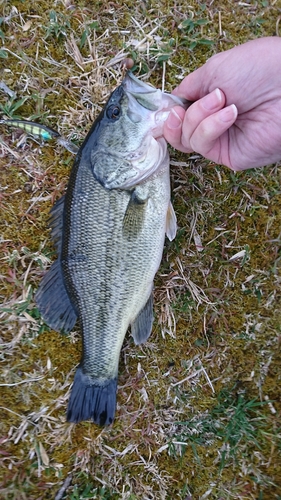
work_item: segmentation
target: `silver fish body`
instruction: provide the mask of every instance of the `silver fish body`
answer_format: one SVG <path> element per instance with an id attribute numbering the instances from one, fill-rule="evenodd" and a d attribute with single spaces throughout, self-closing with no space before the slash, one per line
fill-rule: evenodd
<path id="1" fill-rule="evenodd" d="M 119 356 L 126 332 L 130 325 L 135 344 L 143 343 L 151 334 L 153 319 L 153 302 L 152 298 L 153 280 L 160 264 L 166 232 L 171 240 L 176 234 L 176 220 L 170 201 L 169 160 L 166 142 L 161 135 L 164 120 L 172 106 L 182 102 L 141 82 L 129 74 L 122 83 L 113 93 L 86 138 L 76 158 L 65 197 L 56 204 L 52 211 L 52 235 L 57 245 L 58 259 L 43 279 L 36 295 L 37 304 L 45 321 L 56 330 L 70 331 L 78 317 L 81 325 L 83 345 L 83 353 L 81 362 L 77 369 L 68 407 L 67 420 L 73 422 L 90 419 L 100 425 L 107 425 L 113 422 L 115 411 Z"/>

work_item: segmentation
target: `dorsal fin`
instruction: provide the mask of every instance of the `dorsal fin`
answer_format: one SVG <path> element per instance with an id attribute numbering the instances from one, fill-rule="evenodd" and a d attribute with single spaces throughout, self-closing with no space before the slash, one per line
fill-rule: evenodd
<path id="1" fill-rule="evenodd" d="M 61 250 L 62 241 L 63 223 L 63 212 L 64 208 L 65 194 L 61 198 L 59 198 L 52 208 L 50 212 L 50 216 L 48 222 L 48 224 L 51 229 L 51 237 L 54 244 L 57 252 L 60 256 Z"/>
<path id="2" fill-rule="evenodd" d="M 35 298 L 38 308 L 45 322 L 54 330 L 68 332 L 72 329 L 77 319 L 77 313 L 74 306 L 69 297 L 65 285 L 60 260 L 62 241 L 63 222 L 64 196 L 62 196 L 55 204 L 50 212 L 49 225 L 51 229 L 51 236 L 56 248 L 58 254 L 58 258 L 52 265 L 43 278 L 36 293 Z"/>

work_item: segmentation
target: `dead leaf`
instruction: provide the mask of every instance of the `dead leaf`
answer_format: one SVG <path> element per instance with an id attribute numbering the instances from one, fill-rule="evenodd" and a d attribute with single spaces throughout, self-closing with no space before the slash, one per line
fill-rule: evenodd
<path id="1" fill-rule="evenodd" d="M 49 458 L 45 449 L 41 442 L 39 442 L 39 449 L 42 462 L 45 466 L 48 466 L 49 464 Z"/>
<path id="2" fill-rule="evenodd" d="M 32 24 L 32 20 L 27 21 L 24 25 L 23 24 L 22 30 L 25 32 L 29 30 Z"/>

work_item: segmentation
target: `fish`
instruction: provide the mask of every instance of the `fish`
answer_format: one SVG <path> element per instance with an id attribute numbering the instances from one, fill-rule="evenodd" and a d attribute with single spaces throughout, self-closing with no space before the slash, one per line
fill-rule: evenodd
<path id="1" fill-rule="evenodd" d="M 57 131 L 47 126 L 33 121 L 17 119 L 1 119 L 0 124 L 17 128 L 21 129 L 27 133 L 40 138 L 47 141 L 54 139 L 60 144 L 72 153 L 76 154 L 79 148 L 72 142 L 66 139 Z"/>
<path id="2" fill-rule="evenodd" d="M 113 92 L 91 128 L 78 152 L 72 168 L 66 193 L 52 208 L 50 222 L 52 238 L 56 246 L 58 257 L 41 281 L 35 297 L 41 316 L 53 330 L 69 332 L 79 318 L 82 335 L 82 359 L 76 370 L 67 410 L 67 421 L 77 423 L 88 419 L 101 426 L 113 424 L 116 408 L 118 371 L 121 348 L 129 326 L 136 345 L 145 342 L 151 334 L 153 322 L 153 281 L 161 261 L 166 233 L 170 240 L 174 239 L 177 229 L 176 218 L 171 202 L 169 155 L 166 141 L 163 136 L 163 124 L 173 106 L 179 105 L 186 109 L 190 103 L 175 96 L 161 91 L 142 81 L 128 71 L 122 82 Z"/>

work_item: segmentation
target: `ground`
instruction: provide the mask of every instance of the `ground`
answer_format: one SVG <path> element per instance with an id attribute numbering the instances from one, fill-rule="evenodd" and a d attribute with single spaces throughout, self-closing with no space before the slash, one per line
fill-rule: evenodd
<path id="1" fill-rule="evenodd" d="M 78 325 L 68 337 L 52 331 L 42 322 L 33 297 L 43 274 L 55 257 L 47 226 L 49 209 L 64 192 L 74 155 L 54 141 L 42 143 L 2 124 L 0 130 L 1 276 L 1 372 L 0 497 L 11 500 L 70 499 L 215 499 L 250 499 L 269 500 L 281 498 L 280 359 L 281 324 L 280 301 L 280 267 L 281 177 L 280 164 L 236 174 L 197 155 L 183 155 L 171 149 L 172 196 L 179 227 L 176 240 L 166 243 L 161 267 L 155 281 L 155 321 L 152 335 L 145 345 L 136 347 L 128 334 L 123 347 L 119 370 L 118 405 L 114 426 L 102 429 L 87 421 L 76 425 L 65 423 L 66 407 L 75 369 L 82 351 Z M 34 2 L 26 1 L 2 2 L 3 10 L 0 19 L 0 79 L 8 88 L 0 87 L 0 116 L 34 120 L 57 130 L 79 146 L 110 93 L 122 80 L 122 60 L 127 56 L 134 60 L 133 72 L 169 92 L 186 75 L 215 53 L 257 37 L 280 34 L 280 1 L 209 1 L 205 3 L 161 0 L 134 2 L 123 0 L 119 2 L 77 1 Z"/>

